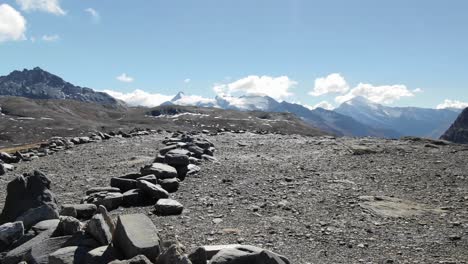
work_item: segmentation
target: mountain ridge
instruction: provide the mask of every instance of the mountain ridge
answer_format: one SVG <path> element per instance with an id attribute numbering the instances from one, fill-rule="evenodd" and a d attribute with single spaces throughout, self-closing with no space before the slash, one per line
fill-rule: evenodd
<path id="1" fill-rule="evenodd" d="M 376 128 L 393 130 L 405 136 L 416 136 L 434 138 L 439 138 L 443 133 L 452 123 L 458 115 L 457 111 L 448 109 L 436 109 L 412 107 L 394 107 L 386 106 L 372 102 L 362 97 L 356 97 L 342 104 L 333 111 L 349 116 L 362 123 Z"/>
<path id="2" fill-rule="evenodd" d="M 0 96 L 16 96 L 34 99 L 67 99 L 85 102 L 91 102 L 119 107 L 123 107 L 127 104 L 103 92 L 97 92 L 90 88 L 77 86 L 65 81 L 61 78 L 44 70 L 39 67 L 36 67 L 31 70 L 25 69 L 21 71 L 16 70 L 5 76 L 0 76 Z"/>

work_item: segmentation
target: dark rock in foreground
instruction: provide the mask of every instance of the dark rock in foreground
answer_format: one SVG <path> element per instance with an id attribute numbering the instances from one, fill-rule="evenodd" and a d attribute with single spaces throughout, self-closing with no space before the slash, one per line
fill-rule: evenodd
<path id="1" fill-rule="evenodd" d="M 29 210 L 35 208 L 48 204 L 56 204 L 56 200 L 54 194 L 49 190 L 51 182 L 46 175 L 38 171 L 34 171 L 33 173 L 18 177 L 9 183 L 7 187 L 7 195 L 4 208 L 0 217 L 0 224 L 13 221 L 17 218 L 25 213 Z"/>

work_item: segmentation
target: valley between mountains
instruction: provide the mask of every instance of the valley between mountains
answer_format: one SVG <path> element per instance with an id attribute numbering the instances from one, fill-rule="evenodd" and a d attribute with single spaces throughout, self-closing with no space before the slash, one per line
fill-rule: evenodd
<path id="1" fill-rule="evenodd" d="M 122 214 L 139 213 L 149 215 L 163 239 L 178 239 L 189 251 L 201 245 L 238 243 L 259 246 L 286 256 L 294 263 L 467 263 L 468 233 L 468 163 L 468 147 L 439 141 L 410 138 L 402 140 L 339 138 L 327 136 L 310 137 L 306 136 L 223 132 L 211 136 L 205 135 L 216 147 L 216 162 L 204 161 L 200 172 L 185 179 L 171 196 L 185 206 L 181 216 L 155 216 L 153 206 L 116 209 L 110 212 L 112 218 Z M 81 145 L 27 162 L 18 163 L 14 172 L 0 177 L 0 190 L 6 190 L 6 184 L 17 175 L 37 169 L 47 174 L 52 183 L 51 188 L 60 204 L 79 203 L 86 189 L 109 186 L 110 178 L 136 172 L 144 165 L 152 162 L 170 133 L 163 132 L 142 137 L 118 138 Z M 2 191 L 0 195 L 0 210 L 7 193 Z"/>

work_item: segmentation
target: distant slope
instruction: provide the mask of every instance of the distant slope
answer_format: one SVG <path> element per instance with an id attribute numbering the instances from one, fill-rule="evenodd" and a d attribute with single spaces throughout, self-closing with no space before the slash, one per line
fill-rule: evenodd
<path id="1" fill-rule="evenodd" d="M 11 96 L 24 97 L 34 99 L 66 99 L 84 102 L 91 102 L 101 104 L 117 106 L 121 106 L 125 105 L 124 103 L 103 92 L 97 92 L 89 88 L 79 87 L 65 81 L 61 78 L 37 67 L 31 70 L 24 69 L 23 71 L 12 71 L 9 75 L 0 77 L 0 96 Z"/>
<path id="2" fill-rule="evenodd" d="M 153 108 L 147 111 L 147 115 L 151 116 L 156 120 L 167 122 L 182 122 L 189 123 L 194 127 L 198 127 L 204 129 L 213 130 L 224 129 L 228 131 L 233 130 L 266 131 L 288 134 L 298 134 L 312 136 L 326 135 L 327 133 L 321 130 L 311 126 L 295 116 L 289 113 L 276 113 L 257 111 L 248 112 L 235 110 L 226 110 L 217 108 L 186 106 L 173 106 L 167 105 Z"/>
<path id="3" fill-rule="evenodd" d="M 450 127 L 441 137 L 441 139 L 463 144 L 468 144 L 468 108 L 467 108 L 462 111 L 462 112 L 457 118 L 453 124 Z"/>
<path id="4" fill-rule="evenodd" d="M 404 136 L 416 136 L 434 138 L 439 138 L 442 134 L 458 116 L 458 112 L 454 110 L 442 109 L 429 109 L 413 107 L 389 107 L 374 103 L 362 97 L 356 97 L 351 100 L 340 105 L 335 111 L 341 114 L 349 116 L 362 123 L 375 128 L 391 130 L 395 131 Z"/>
<path id="5" fill-rule="evenodd" d="M 144 128 L 191 131 L 200 131 L 205 129 L 213 131 L 223 128 L 229 130 L 243 130 L 247 131 L 262 130 L 287 134 L 299 134 L 313 136 L 326 134 L 290 114 L 282 113 L 244 112 L 211 108 L 168 106 L 162 106 L 150 109 L 141 107 L 117 107 L 113 105 L 107 105 L 60 99 L 35 99 L 7 96 L 9 97 L 0 97 L 0 148 L 18 144 L 35 143 L 49 138 L 53 136 L 76 136 L 94 131 L 103 131 L 130 130 L 134 128 Z"/>

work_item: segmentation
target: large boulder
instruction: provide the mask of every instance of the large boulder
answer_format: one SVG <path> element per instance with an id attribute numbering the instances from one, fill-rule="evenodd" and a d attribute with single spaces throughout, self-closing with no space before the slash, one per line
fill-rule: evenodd
<path id="1" fill-rule="evenodd" d="M 160 241 L 157 230 L 152 221 L 145 214 L 131 214 L 129 215 L 123 215 L 119 216 L 112 241 L 117 250 L 123 253 L 124 257 L 128 259 L 132 258 L 138 255 L 143 255 L 153 260 L 160 255 Z"/>
<path id="2" fill-rule="evenodd" d="M 153 164 L 145 166 L 146 167 L 141 168 L 141 172 L 142 176 L 150 175 L 150 174 L 154 175 L 159 179 L 173 178 L 177 177 L 177 170 L 173 167 L 169 165 L 161 163 L 153 163 Z"/>
<path id="3" fill-rule="evenodd" d="M 157 200 L 159 199 L 168 198 L 170 194 L 159 185 L 155 184 L 153 184 L 144 180 L 138 182 L 137 187 L 139 188 L 150 197 Z"/>
<path id="4" fill-rule="evenodd" d="M 50 181 L 45 174 L 35 170 L 33 173 L 25 174 L 14 179 L 7 186 L 7 195 L 4 207 L 0 217 L 0 224 L 15 221 L 20 216 L 32 208 L 36 208 L 46 204 L 56 204 L 56 200 L 54 195 L 50 190 Z"/>

